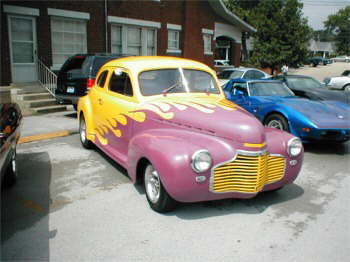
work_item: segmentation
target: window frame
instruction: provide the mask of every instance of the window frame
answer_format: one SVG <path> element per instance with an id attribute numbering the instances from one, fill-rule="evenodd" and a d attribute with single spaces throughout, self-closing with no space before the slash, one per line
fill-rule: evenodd
<path id="1" fill-rule="evenodd" d="M 111 75 L 108 80 L 107 87 L 108 93 L 112 95 L 116 95 L 130 98 L 134 98 L 135 96 L 135 94 L 133 86 L 132 80 L 129 73 L 127 71 L 120 68 L 114 68 L 112 71 Z M 114 71 L 118 69 L 120 69 L 120 71 L 128 77 L 132 93 L 131 95 L 125 93 L 125 82 L 124 85 L 123 93 L 118 92 L 111 90 L 110 86 L 114 75 L 115 75 Z M 105 84 L 106 86 L 106 83 Z"/>
<path id="2" fill-rule="evenodd" d="M 57 57 L 55 60 L 55 55 L 60 55 L 67 56 L 66 59 L 78 53 L 87 53 L 87 20 L 83 19 L 57 16 L 51 16 L 50 19 L 51 41 L 51 47 L 52 65 L 51 69 L 58 69 L 65 63 L 57 63 Z M 75 51 L 69 52 L 64 50 L 64 34 L 67 33 L 74 34 L 74 38 L 78 35 L 82 36 L 83 40 L 82 49 L 78 50 L 75 46 L 73 49 Z M 58 30 L 52 25 L 56 22 L 63 23 L 68 22 L 66 21 L 73 23 L 77 23 L 75 22 L 81 23 L 84 28 L 83 32 L 79 30 L 66 30 L 64 27 L 62 30 Z M 64 51 L 59 51 L 55 50 L 54 45 L 54 35 L 58 33 L 63 34 L 60 45 L 60 49 Z M 57 41 L 55 44 L 57 45 Z"/>

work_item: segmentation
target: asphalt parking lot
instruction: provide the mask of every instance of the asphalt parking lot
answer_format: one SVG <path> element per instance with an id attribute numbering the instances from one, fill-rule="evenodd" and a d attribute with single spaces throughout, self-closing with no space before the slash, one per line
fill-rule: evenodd
<path id="1" fill-rule="evenodd" d="M 68 136 L 21 144 L 17 147 L 19 178 L 16 186 L 1 193 L 1 260 L 6 261 L 250 261 L 348 261 L 350 254 L 350 215 L 348 202 L 350 191 L 350 142 L 343 144 L 305 144 L 304 164 L 300 174 L 294 183 L 277 192 L 260 194 L 255 199 L 243 200 L 233 199 L 191 204 L 181 204 L 178 209 L 167 214 L 159 214 L 151 210 L 148 206 L 143 188 L 132 184 L 125 170 L 111 160 L 99 150 L 86 150 L 81 147 L 78 134 Z M 65 129 L 75 124 L 75 115 L 71 113 L 51 116 L 52 125 L 58 125 L 59 121 L 67 121 Z M 38 118 L 32 117 L 25 120 L 23 134 L 32 135 L 29 129 Z M 336 64 L 317 69 L 327 70 L 340 67 Z M 321 74 L 314 67 L 309 70 Z"/>

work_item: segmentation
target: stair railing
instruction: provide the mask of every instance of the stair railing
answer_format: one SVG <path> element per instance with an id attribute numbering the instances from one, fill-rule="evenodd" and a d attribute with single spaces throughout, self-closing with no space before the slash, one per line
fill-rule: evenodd
<path id="1" fill-rule="evenodd" d="M 49 92 L 49 93 L 55 97 L 55 91 L 57 87 L 57 75 L 46 66 L 43 62 L 43 61 L 38 58 L 37 57 L 38 64 L 37 62 L 38 68 L 38 79 L 41 85 L 46 88 Z"/>

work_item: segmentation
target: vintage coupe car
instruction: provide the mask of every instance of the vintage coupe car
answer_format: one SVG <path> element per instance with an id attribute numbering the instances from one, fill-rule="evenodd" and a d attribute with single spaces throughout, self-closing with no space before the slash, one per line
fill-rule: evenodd
<path id="1" fill-rule="evenodd" d="M 324 79 L 324 82 L 328 88 L 332 89 L 343 90 L 347 92 L 350 92 L 350 73 L 349 75 L 350 70 L 345 70 L 342 74 L 341 76 L 333 77 L 328 77 Z"/>
<path id="2" fill-rule="evenodd" d="M 253 114 L 263 123 L 267 126 L 283 130 L 291 133 L 299 137 L 304 141 L 321 141 L 344 142 L 350 139 L 350 106 L 341 102 L 333 101 L 314 101 L 302 98 L 296 97 L 292 91 L 282 82 L 277 80 L 254 80 L 234 79 L 225 85 L 224 90 L 226 95 L 229 100 L 233 101 Z"/>
<path id="3" fill-rule="evenodd" d="M 1 187 L 9 187 L 13 185 L 16 181 L 17 177 L 16 160 L 16 148 L 20 135 L 20 126 L 22 115 L 20 110 L 17 104 L 9 103 L 1 103 L 0 106 L 0 165 L 1 183 Z"/>
<path id="4" fill-rule="evenodd" d="M 345 103 L 350 104 L 350 93 L 345 93 L 341 91 L 333 90 L 329 90 L 325 85 L 321 83 L 317 80 L 309 76 L 301 75 L 293 75 L 289 74 L 287 75 L 281 75 L 273 76 L 271 79 L 283 81 L 294 93 L 295 95 L 313 100 L 320 101 L 337 101 Z"/>
<path id="5" fill-rule="evenodd" d="M 98 71 L 96 83 L 87 95 L 80 99 L 78 105 L 78 115 L 80 123 L 80 139 L 84 147 L 89 148 L 94 144 L 127 170 L 132 181 L 144 183 L 146 197 L 152 209 L 161 212 L 172 210 L 177 202 L 193 202 L 229 198 L 250 198 L 262 191 L 276 190 L 293 181 L 299 173 L 303 158 L 303 148 L 300 139 L 279 130 L 265 127 L 253 116 L 240 107 L 225 99 L 224 93 L 218 84 L 215 72 L 205 65 L 188 59 L 155 56 L 153 57 L 133 57 L 117 59 L 107 63 Z"/>

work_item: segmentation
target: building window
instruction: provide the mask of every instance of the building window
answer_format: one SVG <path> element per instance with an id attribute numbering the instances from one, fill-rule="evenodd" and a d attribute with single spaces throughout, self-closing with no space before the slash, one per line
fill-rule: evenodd
<path id="1" fill-rule="evenodd" d="M 112 25 L 111 36 L 111 41 L 112 53 L 123 55 L 156 55 L 156 29 L 142 27 L 138 27 L 127 25 Z"/>
<path id="2" fill-rule="evenodd" d="M 212 54 L 212 35 L 207 34 L 203 34 L 204 46 L 204 53 L 207 54 Z"/>
<path id="3" fill-rule="evenodd" d="M 127 54 L 130 55 L 141 55 L 141 28 L 129 27 L 127 29 Z"/>
<path id="4" fill-rule="evenodd" d="M 168 30 L 168 49 L 171 50 L 179 50 L 179 44 L 180 32 L 175 30 Z"/>
<path id="5" fill-rule="evenodd" d="M 84 20 L 71 19 L 55 17 L 51 17 L 51 28 L 52 50 L 52 54 L 53 66 L 57 67 L 61 65 L 65 62 L 67 58 L 77 53 L 87 53 L 86 21 Z"/>
<path id="6" fill-rule="evenodd" d="M 111 45 L 112 53 L 118 54 L 122 54 L 122 26 L 112 26 L 111 35 Z"/>
<path id="7" fill-rule="evenodd" d="M 212 38 L 214 33 L 213 30 L 207 29 L 202 29 L 203 38 L 204 54 L 207 55 L 213 55 L 212 48 Z"/>
<path id="8" fill-rule="evenodd" d="M 181 25 L 171 24 L 167 24 L 168 34 L 168 44 L 167 53 L 181 53 L 180 44 L 180 35 L 182 28 L 182 26 Z"/>
<path id="9" fill-rule="evenodd" d="M 156 48 L 155 50 L 156 44 L 156 40 L 155 35 L 156 37 L 156 31 L 152 29 L 147 29 L 147 55 L 155 55 L 156 53 Z"/>

